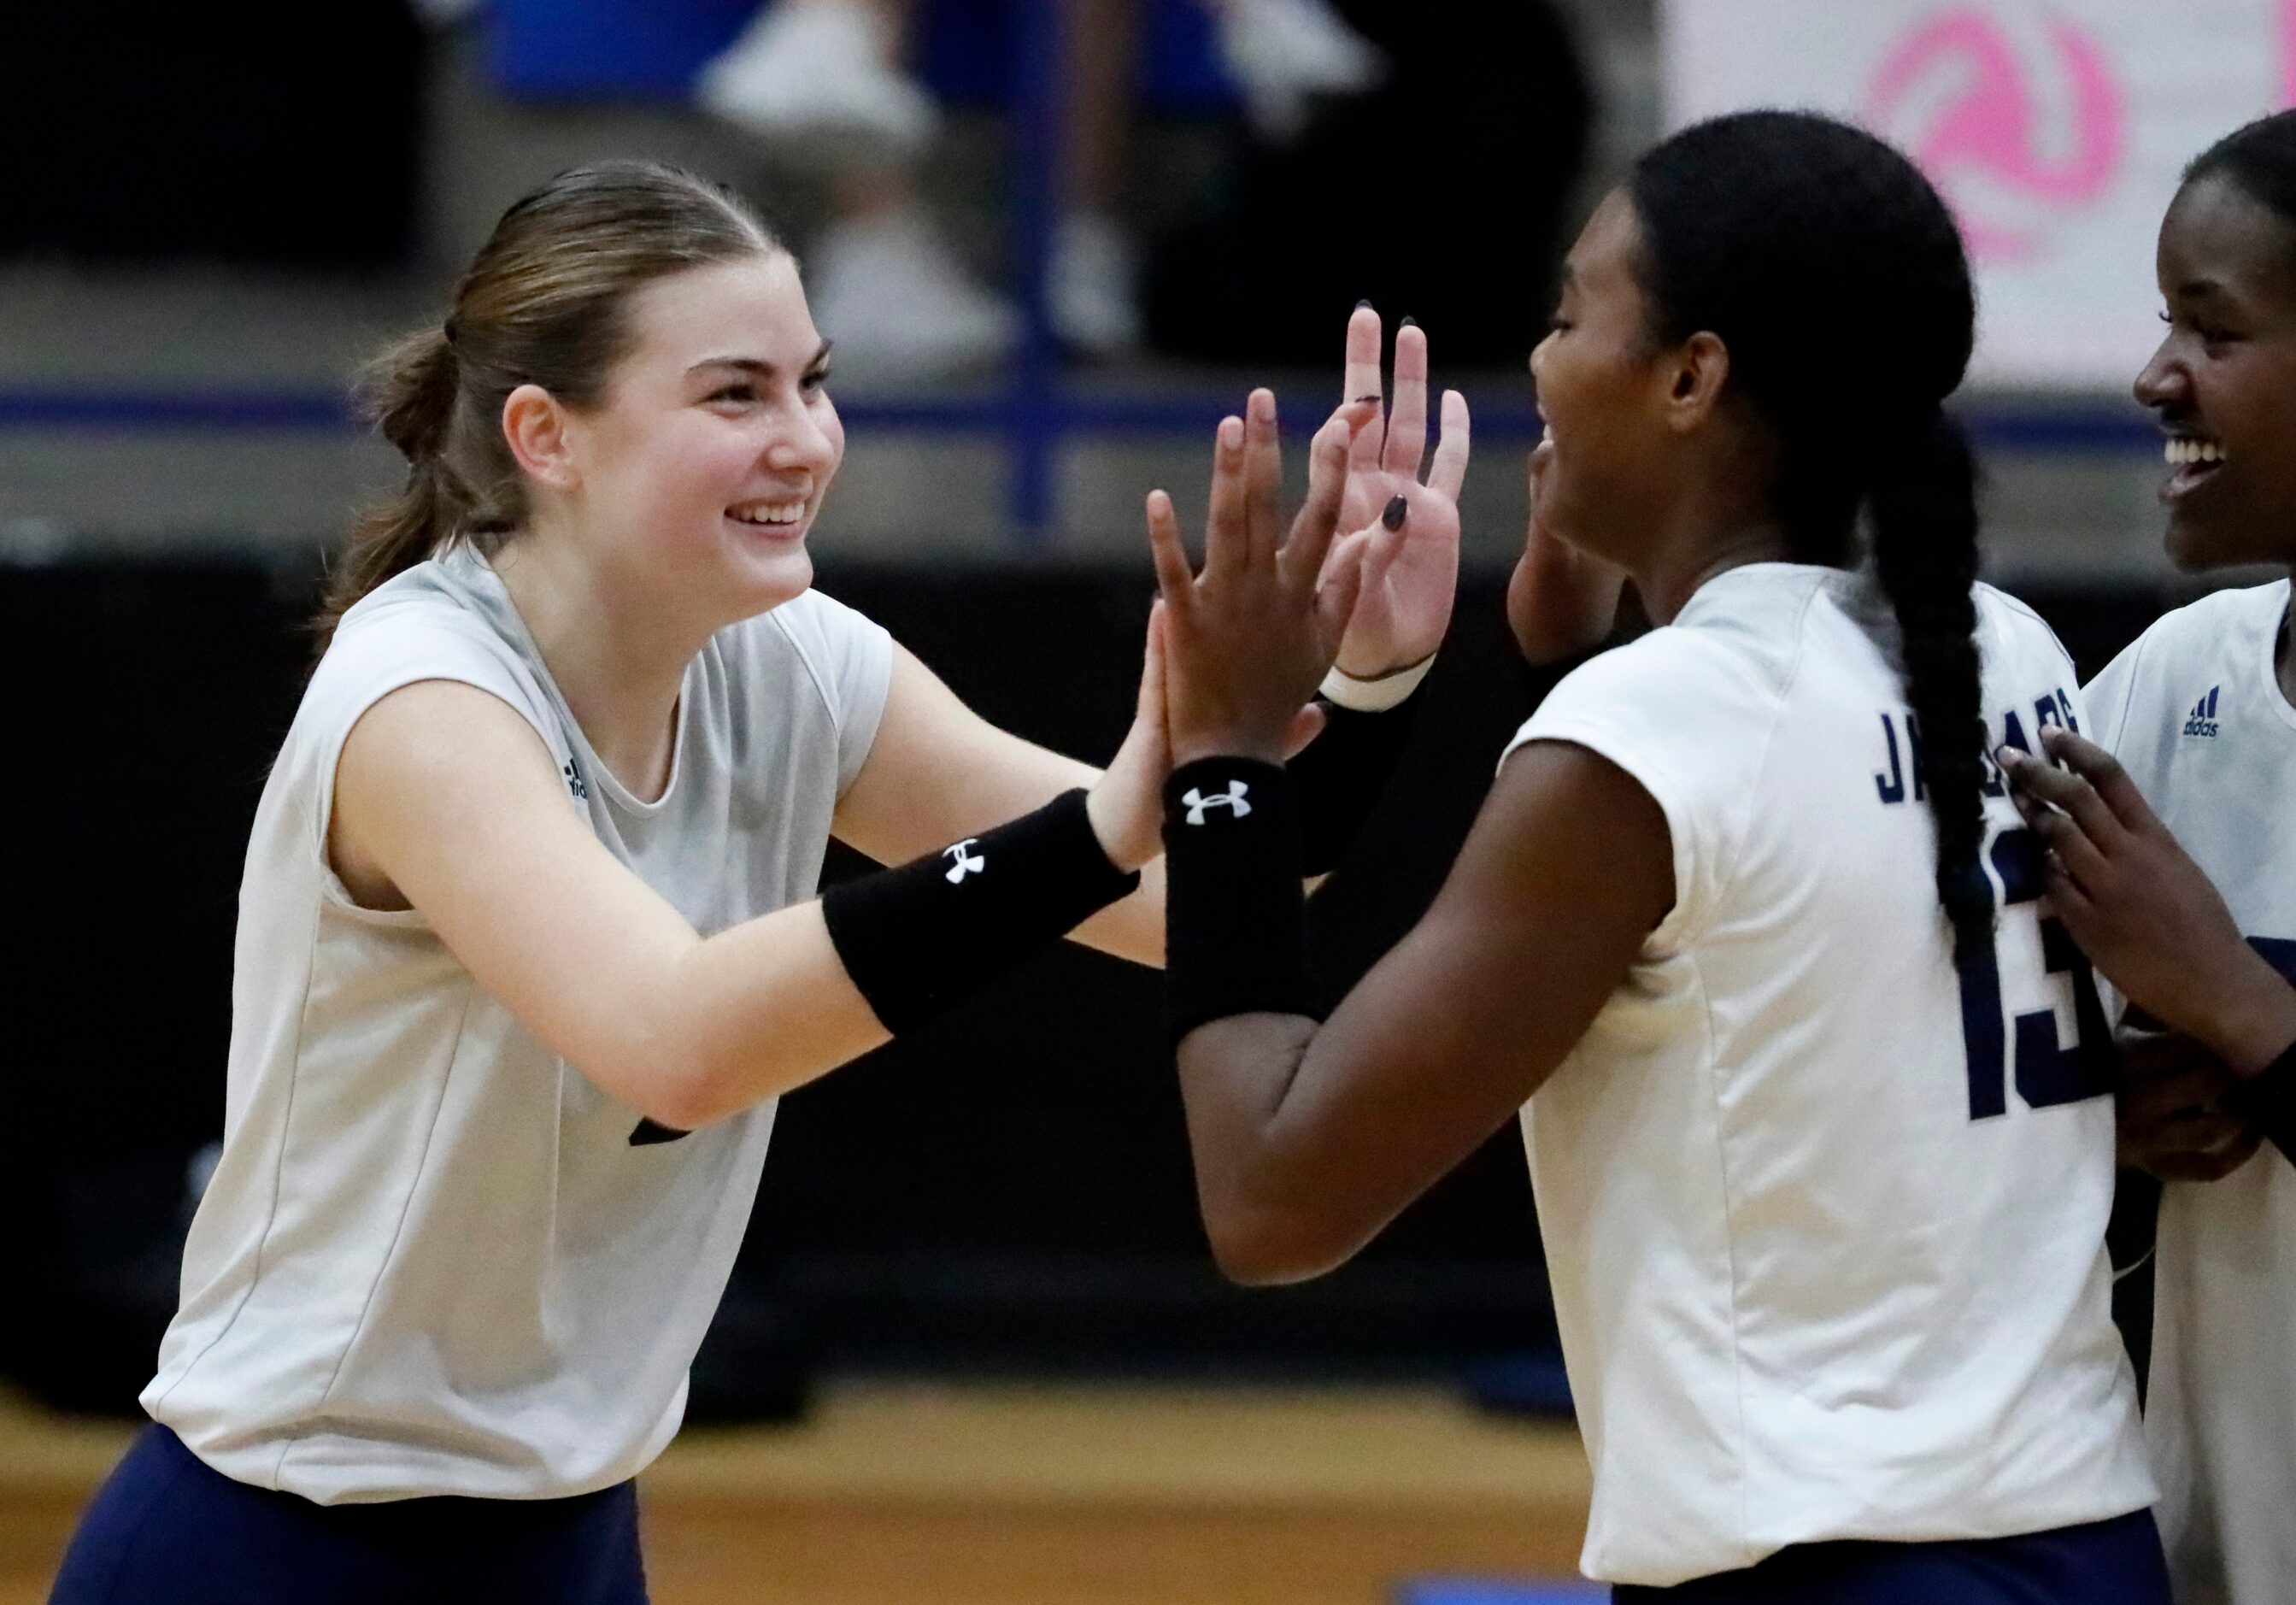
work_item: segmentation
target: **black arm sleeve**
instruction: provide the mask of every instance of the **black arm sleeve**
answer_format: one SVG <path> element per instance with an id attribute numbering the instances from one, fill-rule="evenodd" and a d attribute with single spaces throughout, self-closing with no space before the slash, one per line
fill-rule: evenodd
<path id="1" fill-rule="evenodd" d="M 1313 743 L 1288 764 L 1299 820 L 1300 866 L 1305 876 L 1322 876 L 1336 868 L 1380 800 L 1415 728 L 1424 687 L 1392 708 L 1370 713 L 1324 703 L 1326 726 Z"/>
<path id="2" fill-rule="evenodd" d="M 1213 1019 L 1247 1013 L 1308 1014 L 1308 982 L 1299 826 L 1289 774 L 1280 766 L 1247 759 L 1214 757 L 1195 761 L 1176 770 L 1166 783 L 1164 830 L 1167 857 L 1167 988 L 1170 1031 L 1175 1043 L 1197 1026 Z"/>
<path id="3" fill-rule="evenodd" d="M 848 975 L 886 1030 L 897 1035 L 914 1028 L 1138 886 L 1140 877 L 1111 865 L 1092 827 L 1079 788 L 1023 817 L 923 858 L 832 887 L 820 900 L 831 938 Z M 690 1133 L 645 1117 L 628 1136 L 632 1147 L 676 1141 Z"/>
<path id="4" fill-rule="evenodd" d="M 914 1028 L 1138 886 L 1140 877 L 1112 867 L 1091 827 L 1083 790 L 1078 789 L 1021 818 L 919 860 L 839 885 L 823 895 L 823 911 L 830 936 L 850 978 L 887 1030 L 897 1035 Z"/>

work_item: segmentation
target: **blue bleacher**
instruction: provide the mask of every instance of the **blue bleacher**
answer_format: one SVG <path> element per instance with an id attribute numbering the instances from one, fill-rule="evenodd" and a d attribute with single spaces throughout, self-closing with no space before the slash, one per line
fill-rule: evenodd
<path id="1" fill-rule="evenodd" d="M 1064 371 L 1044 302 L 1062 134 L 1058 36 L 1062 0 L 928 0 L 919 15 L 919 70 L 935 91 L 952 103 L 1001 105 L 1009 119 L 1008 250 L 1026 333 L 1011 366 L 987 387 L 930 395 L 840 396 L 840 412 L 854 429 L 979 439 L 1000 443 L 1008 463 L 1012 528 L 1022 550 L 1043 544 L 1056 523 L 1055 476 L 1059 450 L 1070 439 L 1204 434 L 1236 402 L 1234 383 L 1216 382 L 1200 390 L 1071 385 Z M 758 0 L 489 0 L 483 54 L 488 78 L 505 95 L 545 102 L 687 101 L 695 75 L 750 19 Z M 0 385 L 0 432 L 35 429 L 339 432 L 355 422 L 339 389 L 122 387 L 62 388 Z M 1964 410 L 1981 449 L 2066 455 L 2157 453 L 2157 429 L 2121 398 L 1980 399 Z M 1201 111 L 1234 102 L 1205 10 L 1196 0 L 1147 0 L 1142 48 L 1144 103 L 1163 111 Z M 1539 422 L 1517 387 L 1476 399 L 1476 435 L 1486 443 L 1535 438 Z M 1537 1412 L 1555 1408 L 1562 1392 L 1554 1379 L 1528 1374 L 1480 1379 L 1492 1404 Z"/>
<path id="2" fill-rule="evenodd" d="M 758 8 L 758 0 L 495 0 L 488 12 L 485 55 L 489 80 L 505 95 L 535 101 L 685 100 L 701 67 L 731 42 Z M 920 78 L 947 102 L 965 105 L 1004 105 L 1015 95 L 1016 29 L 1025 23 L 1020 11 L 1046 0 L 930 0 L 919 14 L 915 56 Z M 1144 13 L 1141 43 L 1141 89 L 1144 103 L 1163 111 L 1196 111 L 1223 109 L 1234 102 L 1204 8 L 1194 0 L 1152 0 Z"/>

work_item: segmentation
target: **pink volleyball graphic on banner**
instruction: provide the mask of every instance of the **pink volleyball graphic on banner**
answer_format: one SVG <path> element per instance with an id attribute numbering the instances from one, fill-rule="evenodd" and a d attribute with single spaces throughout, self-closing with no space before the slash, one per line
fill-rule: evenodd
<path id="1" fill-rule="evenodd" d="M 1999 264 L 2027 260 L 2045 251 L 2055 224 L 2105 196 L 2119 172 L 2128 141 L 2126 99 L 2094 34 L 2059 14 L 2047 14 L 2038 34 L 2044 45 L 2016 37 L 1994 15 L 1964 5 L 1939 11 L 1922 22 L 1884 56 L 1868 100 L 1865 121 L 1909 151 L 1952 204 L 1977 259 Z"/>

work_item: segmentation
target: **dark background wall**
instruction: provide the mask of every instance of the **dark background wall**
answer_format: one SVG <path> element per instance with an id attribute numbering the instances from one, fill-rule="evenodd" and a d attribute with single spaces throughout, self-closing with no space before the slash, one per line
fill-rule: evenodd
<path id="1" fill-rule="evenodd" d="M 1152 974 L 1070 948 L 1046 955 L 947 1019 L 787 1099 L 743 1266 L 703 1370 L 702 1408 L 762 1408 L 803 1362 L 923 1368 L 1439 1370 L 1553 1350 L 1521 1148 L 1511 1126 L 1409 1212 L 1355 1265 L 1308 1288 L 1248 1294 L 1224 1288 L 1207 1261 Z M 8 970 L 18 1156 L 0 1174 L 0 1247 L 30 1309 L 0 1331 L 0 1367 L 62 1402 L 119 1409 L 133 1399 L 168 1312 L 192 1156 L 220 1132 L 234 899 L 248 819 L 308 665 L 311 568 L 217 559 L 0 568 L 0 655 L 7 680 L 6 893 L 16 955 Z M 1088 759 L 1111 753 L 1129 716 L 1150 581 L 1132 570 L 919 568 L 829 568 L 823 587 L 881 620 L 989 719 Z M 1314 905 L 1321 983 L 1335 995 L 1424 908 L 1483 794 L 1496 755 L 1538 690 L 1508 649 L 1498 612 L 1503 574 L 1472 574 L 1403 771 L 1351 860 Z M 2090 673 L 2165 605 L 2144 591 L 2062 589 L 2030 595 Z"/>

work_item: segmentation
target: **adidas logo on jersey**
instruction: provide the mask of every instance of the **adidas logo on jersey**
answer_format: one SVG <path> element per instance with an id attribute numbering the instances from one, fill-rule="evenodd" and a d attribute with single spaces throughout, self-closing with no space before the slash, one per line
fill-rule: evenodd
<path id="1" fill-rule="evenodd" d="M 2216 716 L 2220 687 L 2214 687 L 2196 703 L 2182 729 L 2183 736 L 2213 738 L 2218 736 L 2218 726 Z"/>

